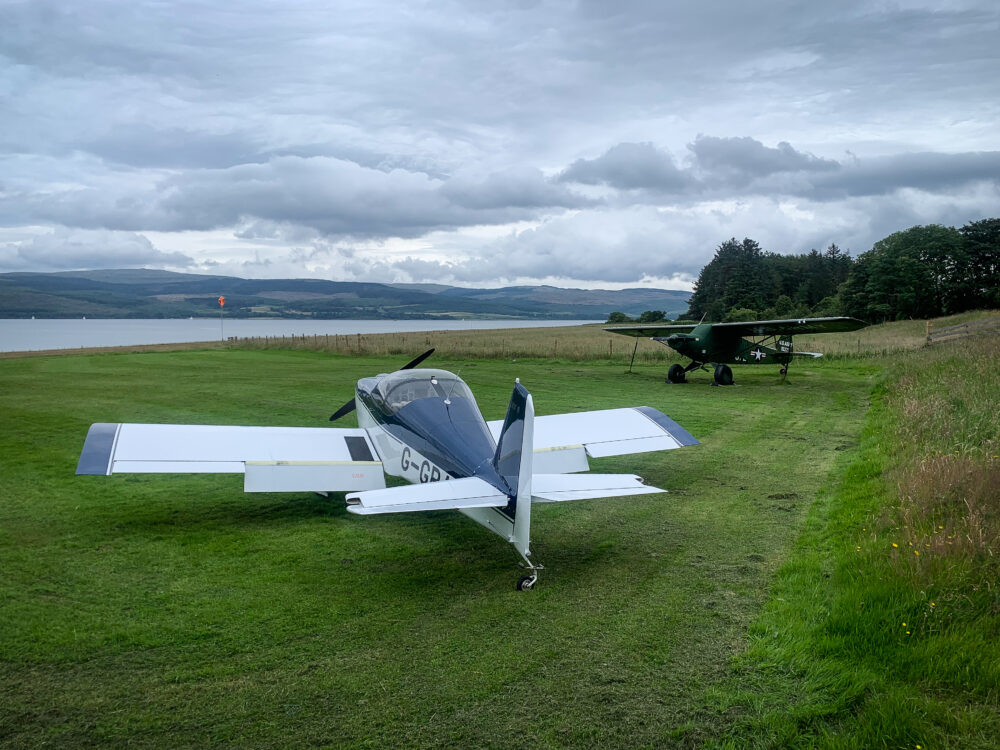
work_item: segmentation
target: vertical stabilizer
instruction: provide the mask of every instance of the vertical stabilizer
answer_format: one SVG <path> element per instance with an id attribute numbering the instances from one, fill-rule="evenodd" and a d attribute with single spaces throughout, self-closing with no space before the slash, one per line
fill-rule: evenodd
<path id="1" fill-rule="evenodd" d="M 511 397 L 503 427 L 501 431 L 494 460 L 495 468 L 506 484 L 510 499 L 509 512 L 513 517 L 513 529 L 511 542 L 530 565 L 530 524 L 534 410 L 531 394 L 517 381 Z"/>

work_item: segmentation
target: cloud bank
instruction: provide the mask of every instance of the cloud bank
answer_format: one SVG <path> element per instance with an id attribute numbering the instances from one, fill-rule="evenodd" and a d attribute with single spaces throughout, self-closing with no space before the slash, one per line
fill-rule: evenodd
<path id="1" fill-rule="evenodd" d="M 524 2 L 503 10 L 466 2 L 424 7 L 388 2 L 337 5 L 301 0 L 277 8 L 266 2 L 98 2 L 82 4 L 27 0 L 0 7 L 0 271 L 139 266 L 241 274 L 492 285 L 552 281 L 594 286 L 654 283 L 688 286 L 721 240 L 748 235 L 775 252 L 801 252 L 835 242 L 857 254 L 888 233 L 919 223 L 958 224 L 997 214 L 1000 196 L 1000 53 L 995 43 L 1000 11 L 984 0 L 955 3 L 853 4 L 817 7 L 774 0 L 753 8 L 733 1 L 678 9 L 657 3 Z"/>

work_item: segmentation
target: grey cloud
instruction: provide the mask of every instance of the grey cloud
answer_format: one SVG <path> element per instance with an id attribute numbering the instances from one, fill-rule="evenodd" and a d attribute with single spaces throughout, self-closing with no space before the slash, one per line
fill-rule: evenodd
<path id="1" fill-rule="evenodd" d="M 201 171 L 167 181 L 168 193 L 162 205 L 172 215 L 185 217 L 195 228 L 210 228 L 230 225 L 245 217 L 300 224 L 325 234 L 364 237 L 416 237 L 432 230 L 483 224 L 500 224 L 532 217 L 537 209 L 555 210 L 583 205 L 584 200 L 562 188 L 548 184 L 538 170 L 513 170 L 489 175 L 477 182 L 461 179 L 442 181 L 420 174 L 397 169 L 386 172 L 364 168 L 350 162 L 327 158 L 305 159 L 284 156 L 262 165 L 243 165 L 225 170 Z"/>
<path id="2" fill-rule="evenodd" d="M 829 199 L 846 196 L 884 195 L 900 189 L 909 188 L 935 193 L 976 182 L 989 182 L 1000 187 L 1000 151 L 950 154 L 942 153 L 914 153 L 859 160 L 847 164 L 835 174 L 821 177 L 815 183 L 817 197 Z"/>
<path id="3" fill-rule="evenodd" d="M 690 204 L 699 200 L 729 200 L 751 195 L 770 196 L 794 196 L 827 201 L 862 195 L 888 195 L 907 188 L 934 193 L 981 181 L 1000 183 L 1000 152 L 949 153 L 903 153 L 891 156 L 861 158 L 853 156 L 841 162 L 799 151 L 786 141 L 770 147 L 751 137 L 722 137 L 700 136 L 688 146 L 693 160 L 690 167 L 679 169 L 666 153 L 651 144 L 620 143 L 593 160 L 579 159 L 559 174 L 560 181 L 603 185 L 627 192 L 624 202 L 660 204 L 668 194 L 674 205 Z"/>
<path id="4" fill-rule="evenodd" d="M 692 253 L 682 236 L 688 232 L 701 234 L 691 219 L 666 216 L 648 207 L 636 206 L 622 209 L 600 209 L 572 214 L 547 221 L 535 227 L 523 229 L 469 250 L 470 258 L 446 264 L 452 278 L 463 283 L 480 283 L 492 276 L 510 279 L 522 277 L 559 277 L 621 283 L 635 282 L 646 276 L 671 276 L 681 273 L 696 273 L 704 262 Z"/>
<path id="5" fill-rule="evenodd" d="M 4 271 L 121 268 L 152 266 L 158 267 L 167 266 L 185 267 L 193 263 L 193 258 L 178 252 L 169 253 L 160 251 L 144 236 L 125 232 L 73 230 L 58 228 L 51 232 L 18 242 L 0 244 L 0 266 Z"/>
<path id="6" fill-rule="evenodd" d="M 416 237 L 436 229 L 454 229 L 475 225 L 496 225 L 533 218 L 541 211 L 556 212 L 593 203 L 560 185 L 549 182 L 538 169 L 510 169 L 477 177 L 464 176 L 443 180 L 399 169 L 384 171 L 329 157 L 302 158 L 289 156 L 219 169 L 183 170 L 137 188 L 133 178 L 123 191 L 109 187 L 113 172 L 101 178 L 96 185 L 7 194 L 3 212 L 7 217 L 93 229 L 113 229 L 129 231 L 166 231 L 209 230 L 232 226 L 243 239 L 276 234 L 276 225 L 287 240 L 302 231 L 313 231 L 329 236 L 380 237 Z"/>
<path id="7" fill-rule="evenodd" d="M 165 184 L 164 210 L 193 228 L 210 229 L 234 224 L 246 217 L 305 225 L 325 234 L 411 236 L 448 222 L 448 204 L 436 191 L 437 185 L 426 176 L 397 170 L 387 173 L 363 168 L 350 162 L 324 158 L 303 159 L 295 157 L 281 157 L 260 165 L 244 165 L 222 170 L 199 170 L 170 179 Z"/>
<path id="8" fill-rule="evenodd" d="M 512 168 L 488 174 L 483 177 L 467 174 L 454 175 L 441 186 L 441 193 L 457 206 L 474 210 L 512 208 L 579 207 L 594 203 L 589 200 L 547 180 L 539 169 L 532 168 Z"/>
<path id="9" fill-rule="evenodd" d="M 650 143 L 621 143 L 614 146 L 601 156 L 591 160 L 578 159 L 558 176 L 561 181 L 593 185 L 606 185 L 625 190 L 642 189 L 669 192 L 681 191 L 693 183 L 692 178 L 676 167 L 670 156 Z"/>
<path id="10" fill-rule="evenodd" d="M 134 124 L 124 128 L 117 128 L 113 131 L 88 141 L 81 142 L 80 147 L 106 160 L 135 167 L 174 168 L 222 168 L 249 162 L 265 161 L 266 157 L 261 156 L 259 147 L 240 134 L 228 133 L 210 133 L 178 128 L 156 128 L 141 124 Z"/>
<path id="11" fill-rule="evenodd" d="M 838 162 L 820 158 L 795 150 L 788 142 L 781 142 L 774 148 L 767 147 L 759 141 L 749 137 L 736 137 L 722 138 L 701 135 L 688 147 L 695 158 L 697 166 L 702 170 L 717 178 L 730 179 L 734 178 L 740 182 L 749 182 L 756 178 L 782 172 L 823 172 L 836 171 L 839 167 Z"/>
<path id="12" fill-rule="evenodd" d="M 864 249 L 893 219 L 923 223 L 977 217 L 998 205 L 996 146 L 1000 13 L 994 1 L 808 4 L 786 0 L 668 5 L 641 0 L 519 3 L 516 7 L 466 3 L 410 5 L 391 2 L 336 4 L 296 0 L 277 11 L 269 2 L 102 0 L 84 3 L 19 0 L 0 4 L 0 227 L 61 226 L 130 232 L 212 230 L 235 234 L 228 256 L 270 247 L 289 267 L 318 257 L 292 251 L 318 241 L 425 236 L 429 258 L 443 255 L 433 243 L 446 233 L 456 272 L 486 280 L 494 268 L 520 277 L 575 263 L 583 274 L 639 275 L 644 268 L 695 267 L 727 236 L 771 237 L 789 249 L 818 235 L 802 232 L 805 223 L 847 233 Z M 525 221 L 537 224 L 477 251 L 484 227 Z M 215 250 L 194 248 L 188 251 L 207 267 Z M 775 210 L 785 200 L 812 218 Z M 861 155 L 855 163 L 837 156 L 849 148 Z"/>

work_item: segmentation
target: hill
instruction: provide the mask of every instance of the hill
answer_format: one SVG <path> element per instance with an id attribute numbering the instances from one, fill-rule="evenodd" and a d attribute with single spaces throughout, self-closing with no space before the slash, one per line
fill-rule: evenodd
<path id="1" fill-rule="evenodd" d="M 613 310 L 635 315 L 650 309 L 664 310 L 671 318 L 687 310 L 688 291 L 655 289 L 591 290 L 520 286 L 495 289 L 466 289 L 434 284 L 390 284 L 330 281 L 317 279 L 249 279 L 137 269 L 44 273 L 0 273 L 0 318 L 46 317 L 173 318 L 216 314 L 219 296 L 226 296 L 226 314 L 239 318 L 265 317 L 332 319 L 342 318 L 389 319 L 452 317 L 491 317 L 604 320 Z"/>

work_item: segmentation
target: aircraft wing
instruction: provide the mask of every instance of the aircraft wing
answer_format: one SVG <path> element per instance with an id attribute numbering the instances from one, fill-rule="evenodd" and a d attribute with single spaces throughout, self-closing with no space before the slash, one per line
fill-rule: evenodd
<path id="1" fill-rule="evenodd" d="M 792 335 L 843 332 L 853 331 L 869 326 L 866 322 L 850 317 L 825 317 L 817 318 L 721 323 L 713 324 L 713 330 L 718 330 L 741 336 Z"/>
<path id="2" fill-rule="evenodd" d="M 117 473 L 244 473 L 244 490 L 249 492 L 324 491 L 369 489 L 385 487 L 382 467 L 364 429 L 149 424 L 97 423 L 90 427 L 78 464 L 76 474 L 107 475 Z"/>
<path id="3" fill-rule="evenodd" d="M 540 473 L 562 474 L 589 470 L 587 457 L 603 457 L 672 449 L 700 443 L 693 436 L 666 415 L 648 406 L 636 407 L 534 417 L 534 469 Z M 487 424 L 496 439 L 499 435 L 503 421 L 492 421 Z"/>
<path id="4" fill-rule="evenodd" d="M 652 337 L 668 335 L 672 333 L 685 332 L 690 332 L 698 325 L 693 323 L 690 324 L 650 325 L 628 326 L 619 326 L 605 327 L 603 330 L 632 337 Z"/>

